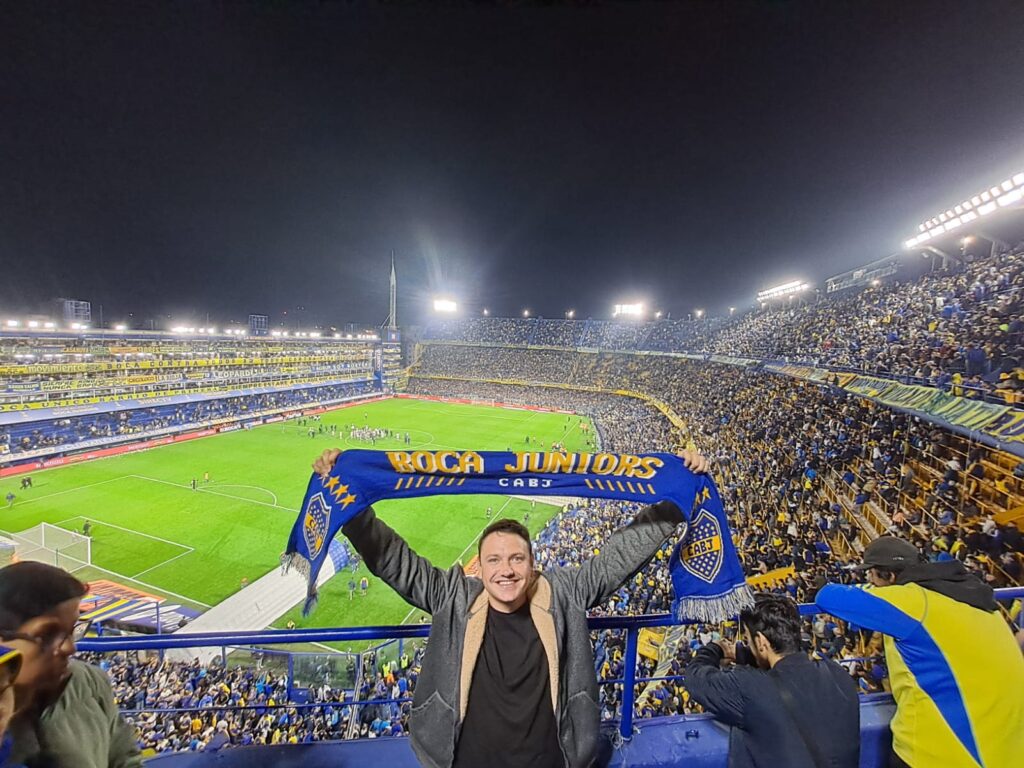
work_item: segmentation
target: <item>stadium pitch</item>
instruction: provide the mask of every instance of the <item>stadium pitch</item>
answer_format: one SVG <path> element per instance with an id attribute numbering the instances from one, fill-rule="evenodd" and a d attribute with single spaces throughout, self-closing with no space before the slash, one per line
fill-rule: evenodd
<path id="1" fill-rule="evenodd" d="M 331 411 L 301 427 L 292 420 L 99 460 L 32 473 L 34 488 L 20 491 L 18 475 L 0 482 L 0 498 L 12 489 L 17 496 L 13 508 L 0 507 L 0 530 L 20 532 L 44 522 L 80 532 L 88 520 L 92 539 L 92 565 L 76 572 L 81 579 L 108 579 L 202 609 L 215 605 L 241 588 L 243 578 L 251 582 L 276 568 L 303 495 L 313 458 L 325 448 L 542 450 L 559 440 L 569 451 L 586 450 L 592 435 L 589 419 L 562 414 L 411 399 L 388 399 Z M 408 540 L 412 548 L 442 568 L 474 556 L 477 537 L 487 524 L 486 511 L 490 505 L 496 517 L 522 518 L 530 511 L 529 529 L 536 534 L 558 509 L 538 501 L 534 510 L 527 500 L 498 496 L 452 496 L 379 503 L 377 513 Z M 404 601 L 360 566 L 354 574 L 347 569 L 322 587 L 318 611 L 304 620 L 297 605 L 275 624 L 282 627 L 291 618 L 299 626 L 340 626 L 399 623 L 417 619 Z M 349 425 L 394 430 L 395 438 L 376 439 L 376 444 L 347 438 Z M 349 597 L 348 581 L 365 575 L 371 582 L 366 596 Z M 338 437 L 329 435 L 331 424 L 338 426 Z"/>

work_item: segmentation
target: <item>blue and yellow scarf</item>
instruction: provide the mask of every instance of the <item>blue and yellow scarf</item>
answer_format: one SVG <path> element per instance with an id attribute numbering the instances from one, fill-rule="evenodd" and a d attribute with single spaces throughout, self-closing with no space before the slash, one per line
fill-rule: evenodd
<path id="1" fill-rule="evenodd" d="M 678 620 L 719 621 L 736 615 L 740 609 L 752 603 L 717 490 L 710 478 L 687 470 L 679 457 L 666 453 L 639 454 L 458 451 L 389 451 L 347 450 L 340 455 L 328 477 L 311 476 L 299 516 L 292 529 L 284 557 L 307 577 L 309 588 L 304 614 L 313 608 L 316 596 L 316 577 L 328 555 L 329 544 L 343 525 L 381 499 L 397 499 L 446 494 L 484 494 L 587 497 L 646 503 L 669 499 L 682 510 L 687 523 L 684 535 L 673 550 L 670 567 L 675 596 L 673 611 Z"/>

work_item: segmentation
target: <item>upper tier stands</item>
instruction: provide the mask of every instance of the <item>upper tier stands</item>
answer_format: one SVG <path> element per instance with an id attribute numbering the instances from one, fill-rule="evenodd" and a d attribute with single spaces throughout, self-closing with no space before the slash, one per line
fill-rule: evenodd
<path id="1" fill-rule="evenodd" d="M 913 281 L 893 280 L 859 291 L 772 306 L 728 320 L 556 320 L 537 318 L 475 318 L 441 321 L 424 327 L 422 337 L 428 340 L 612 350 L 643 350 L 806 362 L 813 365 L 912 380 L 972 397 L 987 396 L 1015 404 L 1024 402 L 1024 327 L 1020 316 L 1024 297 L 1024 246 L 1008 252 L 975 259 L 946 271 L 935 271 Z"/>
<path id="2" fill-rule="evenodd" d="M 251 337 L 189 337 L 155 334 L 146 335 L 31 333 L 7 333 L 0 334 L 0 460 L 16 461 L 74 449 L 171 432 L 199 424 L 221 423 L 285 409 L 341 400 L 377 391 L 400 372 L 400 345 L 367 340 Z"/>

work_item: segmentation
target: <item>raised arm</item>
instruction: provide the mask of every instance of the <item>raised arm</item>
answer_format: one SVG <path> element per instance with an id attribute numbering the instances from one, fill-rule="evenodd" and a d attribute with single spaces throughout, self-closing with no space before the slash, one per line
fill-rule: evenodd
<path id="1" fill-rule="evenodd" d="M 601 548 L 601 554 L 591 558 L 574 572 L 574 591 L 578 603 L 588 609 L 604 602 L 628 579 L 647 564 L 661 545 L 685 519 L 681 510 L 672 502 L 666 500 L 644 508 L 631 523 L 612 534 Z M 709 468 L 709 461 L 697 451 L 684 450 L 679 454 L 686 467 L 696 473 L 706 473 Z"/>
<path id="2" fill-rule="evenodd" d="M 919 625 L 919 621 L 891 602 L 885 597 L 911 597 L 900 593 L 906 590 L 900 586 L 890 586 L 869 590 L 861 586 L 854 586 L 835 584 L 826 584 L 816 595 L 815 602 L 823 611 L 842 619 L 862 628 L 881 632 L 897 639 L 903 639 L 910 635 Z"/>
<path id="3" fill-rule="evenodd" d="M 371 506 L 340 529 L 363 559 L 370 571 L 390 586 L 412 605 L 430 613 L 454 594 L 460 581 L 466 577 L 457 565 L 446 571 L 437 567 L 411 549 L 404 539 L 377 517 Z"/>
<path id="4" fill-rule="evenodd" d="M 628 579 L 643 567 L 655 554 L 661 545 L 684 520 L 683 514 L 675 504 L 669 501 L 661 501 L 642 510 L 631 523 L 612 534 L 601 548 L 601 553 L 589 559 L 580 567 L 572 571 L 574 582 L 574 592 L 578 603 L 587 609 L 603 603 Z"/>
<path id="5" fill-rule="evenodd" d="M 382 579 L 412 605 L 433 614 L 435 608 L 451 597 L 465 576 L 457 565 L 447 571 L 437 567 L 411 549 L 402 537 L 377 517 L 371 506 L 342 527 L 341 532 L 349 539 L 372 573 Z M 322 452 L 312 466 L 321 477 L 329 473 L 341 451 L 336 448 Z"/>
<path id="6" fill-rule="evenodd" d="M 741 675 L 736 672 L 725 672 L 719 667 L 724 657 L 723 649 L 715 643 L 711 643 L 699 649 L 685 669 L 684 685 L 694 699 L 723 723 L 743 727 L 745 707 Z"/>

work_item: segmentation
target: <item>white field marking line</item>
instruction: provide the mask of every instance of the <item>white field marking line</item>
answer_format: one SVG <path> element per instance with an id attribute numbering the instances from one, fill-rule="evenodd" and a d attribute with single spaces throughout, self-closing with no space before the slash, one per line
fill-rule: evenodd
<path id="1" fill-rule="evenodd" d="M 574 430 L 578 428 L 579 424 L 578 419 L 575 424 L 568 430 L 563 434 L 561 440 L 564 441 Z"/>
<path id="2" fill-rule="evenodd" d="M 117 529 L 129 533 L 155 540 L 187 550 L 190 552 L 195 550 L 192 547 L 160 537 L 147 534 L 137 530 L 124 527 L 97 519 L 84 516 L 75 516 L 53 524 L 57 526 L 79 519 L 88 521 L 92 523 Z"/>
<path id="3" fill-rule="evenodd" d="M 235 484 L 218 484 L 216 488 L 247 488 L 262 491 L 269 494 L 273 499 L 273 503 L 276 505 L 278 501 L 277 495 L 268 489 L 258 486 Z M 202 490 L 208 490 L 207 488 Z"/>
<path id="4" fill-rule="evenodd" d="M 156 586 L 111 570 L 100 567 L 93 564 L 89 564 L 85 566 L 120 579 L 133 582 L 156 592 L 171 596 L 177 599 L 188 603 L 192 603 L 208 609 L 214 607 L 210 605 L 198 600 L 184 596 L 161 587 Z"/>
<path id="5" fill-rule="evenodd" d="M 81 490 L 97 486 L 131 477 L 130 474 L 121 476 L 74 487 L 37 497 L 33 497 L 25 501 L 16 502 L 16 506 L 20 508 L 25 505 L 51 498 L 75 491 Z"/>
<path id="6" fill-rule="evenodd" d="M 144 574 L 162 567 L 182 557 L 192 554 L 194 551 L 191 547 L 187 551 L 183 552 L 151 567 L 137 573 L 130 578 L 135 579 Z"/>
<path id="7" fill-rule="evenodd" d="M 464 554 L 475 544 L 483 533 L 493 520 L 497 520 L 501 512 L 513 501 L 513 497 L 508 497 L 505 502 L 481 530 L 470 542 L 465 548 L 460 555 L 455 558 L 450 567 L 459 563 Z M 409 612 L 400 624 L 404 625 L 416 612 L 421 610 L 414 607 Z"/>
<path id="8" fill-rule="evenodd" d="M 254 504 L 284 510 L 294 514 L 297 510 L 286 506 L 245 498 L 198 487 L 194 492 L 216 495 L 235 500 Z M 130 477 L 163 484 L 188 490 L 192 490 L 190 485 L 177 483 L 160 479 L 139 475 L 130 475 Z"/>

